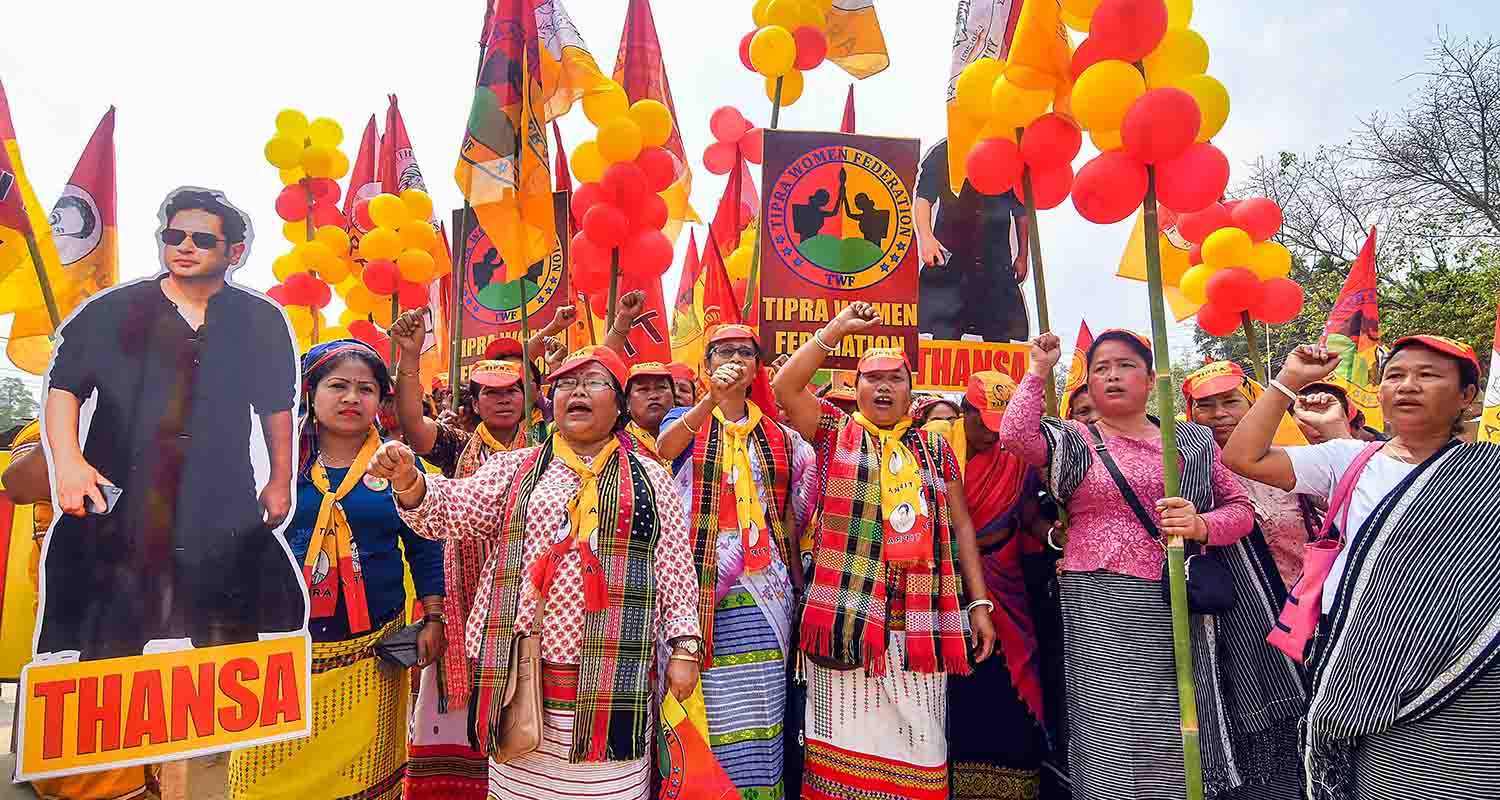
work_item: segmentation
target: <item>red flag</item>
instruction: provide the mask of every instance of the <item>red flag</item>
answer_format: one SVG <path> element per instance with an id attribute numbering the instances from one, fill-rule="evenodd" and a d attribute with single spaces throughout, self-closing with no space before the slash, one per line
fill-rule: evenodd
<path id="1" fill-rule="evenodd" d="M 674 242 L 684 222 L 700 222 L 689 203 L 692 176 L 681 137 L 674 103 L 665 67 L 660 43 L 649 0 L 630 0 L 627 10 L 612 78 L 621 85 L 632 103 L 644 99 L 654 99 L 664 104 L 672 114 L 673 130 L 664 148 L 676 158 L 678 180 L 661 194 L 668 204 L 669 220 L 664 230 Z"/>
<path id="2" fill-rule="evenodd" d="M 554 119 L 552 123 L 552 130 L 556 146 L 555 167 L 557 191 L 571 192 L 573 188 L 566 151 L 563 143 L 559 126 Z"/>
<path id="3" fill-rule="evenodd" d="M 847 93 L 840 130 L 841 133 L 852 134 L 856 132 L 854 97 L 854 86 L 851 82 Z"/>
<path id="4" fill-rule="evenodd" d="M 669 777 L 663 782 L 659 800 L 736 800 L 740 795 L 729 776 L 714 756 L 704 733 L 684 705 L 669 692 L 664 695 L 659 719 L 661 752 Z M 701 692 L 689 698 L 690 702 L 696 700 L 697 715 L 703 715 Z"/>
<path id="5" fill-rule="evenodd" d="M 760 202 L 758 193 L 748 164 L 741 157 L 736 168 L 732 173 L 719 202 L 711 227 L 713 237 L 731 251 L 739 244 L 741 234 L 756 218 Z"/>
<path id="6" fill-rule="evenodd" d="M 367 200 L 379 194 L 381 189 L 376 170 L 380 139 L 375 116 L 372 114 L 363 133 L 350 175 L 349 187 L 344 199 L 343 211 L 347 222 L 347 229 L 351 236 L 366 232 L 356 224 L 355 207 L 360 200 Z"/>
<path id="7" fill-rule="evenodd" d="M 702 321 L 698 316 L 694 301 L 698 281 L 701 275 L 701 261 L 695 231 L 690 230 L 690 237 L 684 262 L 679 278 L 677 293 L 672 316 L 671 341 L 674 360 L 695 365 L 701 361 L 703 346 L 703 330 Z"/>
<path id="8" fill-rule="evenodd" d="M 714 232 L 710 230 L 701 265 L 704 281 L 703 304 L 703 329 L 707 331 L 720 324 L 737 324 L 742 322 L 741 303 L 735 296 Z"/>
<path id="9" fill-rule="evenodd" d="M 1059 402 L 1059 418 L 1067 420 L 1072 398 L 1076 390 L 1084 386 L 1087 380 L 1087 369 L 1086 364 L 1087 352 L 1095 339 L 1085 320 L 1081 322 L 1062 396 Z"/>
<path id="10" fill-rule="evenodd" d="M 1379 326 L 1377 277 L 1375 263 L 1376 229 L 1372 227 L 1368 238 L 1355 261 L 1327 320 L 1322 341 L 1324 345 L 1341 356 L 1341 361 L 1331 381 L 1347 389 L 1351 401 L 1365 414 L 1366 424 L 1377 429 L 1383 428 L 1383 417 L 1378 398 L 1377 350 L 1381 342 Z"/>
<path id="11" fill-rule="evenodd" d="M 389 102 L 384 133 L 382 138 L 379 166 L 379 176 L 383 192 L 394 194 L 410 189 L 415 189 L 426 192 L 427 188 L 401 114 L 396 95 L 388 95 Z"/>
<path id="12" fill-rule="evenodd" d="M 621 276 L 620 291 L 622 295 L 631 291 L 640 290 L 645 291 L 645 302 L 640 313 L 633 322 L 623 355 L 627 363 L 656 362 L 666 363 L 672 360 L 668 322 L 660 276 L 643 277 Z"/>
<path id="13" fill-rule="evenodd" d="M 691 311 L 693 304 L 694 288 L 701 274 L 701 266 L 700 253 L 696 243 L 696 232 L 690 229 L 690 237 L 684 263 L 679 281 L 676 302 L 675 304 L 679 314 L 684 307 Z"/>
<path id="14" fill-rule="evenodd" d="M 13 163 L 9 151 L 15 148 L 16 135 L 9 111 L 8 104 L 2 85 L 0 88 L 0 228 L 9 228 L 23 235 L 31 232 L 32 228 L 23 202 L 18 169 Z"/>

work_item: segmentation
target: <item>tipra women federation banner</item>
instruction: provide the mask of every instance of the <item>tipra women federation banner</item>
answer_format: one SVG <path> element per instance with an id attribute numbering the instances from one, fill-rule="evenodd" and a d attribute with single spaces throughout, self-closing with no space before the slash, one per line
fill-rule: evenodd
<path id="1" fill-rule="evenodd" d="M 917 364 L 917 252 L 912 206 L 919 151 L 917 140 L 817 132 L 769 130 L 765 134 L 759 291 L 762 345 L 770 359 L 793 352 L 852 301 L 873 302 L 884 321 L 865 334 L 848 337 L 826 363 L 830 369 L 852 368 L 862 353 L 873 347 L 904 347 L 912 364 Z"/>
<path id="2" fill-rule="evenodd" d="M 310 644 L 303 574 L 280 531 L 293 512 L 298 367 L 290 323 L 277 303 L 228 279 L 248 255 L 253 235 L 248 218 L 215 191 L 184 187 L 167 196 L 155 235 L 162 272 L 94 296 L 67 318 L 47 376 L 42 432 L 55 513 L 40 555 L 39 604 L 30 663 L 21 671 L 18 779 L 33 779 L 181 758 L 303 736 L 310 730 Z"/>

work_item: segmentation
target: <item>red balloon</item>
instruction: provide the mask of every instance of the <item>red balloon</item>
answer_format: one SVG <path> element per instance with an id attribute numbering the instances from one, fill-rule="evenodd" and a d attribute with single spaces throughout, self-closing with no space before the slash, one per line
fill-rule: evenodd
<path id="1" fill-rule="evenodd" d="M 275 204 L 275 211 L 282 220 L 289 222 L 305 220 L 308 212 L 306 190 L 299 184 L 293 184 L 284 187 L 278 195 Z"/>
<path id="2" fill-rule="evenodd" d="M 599 246 L 587 237 L 586 233 L 579 231 L 572 236 L 569 252 L 569 257 L 575 271 L 586 270 L 607 271 L 610 263 L 611 257 L 610 249 Z"/>
<path id="3" fill-rule="evenodd" d="M 305 272 L 291 274 L 284 283 L 285 293 L 291 304 L 295 305 L 308 306 L 312 305 L 317 296 L 315 285 L 322 283 Z"/>
<path id="4" fill-rule="evenodd" d="M 354 207 L 354 220 L 358 229 L 362 231 L 368 231 L 373 230 L 376 226 L 369 214 L 369 202 L 370 198 L 364 198 L 357 201 Z"/>
<path id="5" fill-rule="evenodd" d="M 1161 204 L 1179 213 L 1189 213 L 1203 210 L 1215 202 L 1224 194 L 1229 181 L 1230 165 L 1223 153 L 1211 144 L 1199 143 L 1189 147 L 1177 158 L 1157 165 L 1156 182 L 1158 197 Z"/>
<path id="6" fill-rule="evenodd" d="M 315 227 L 332 226 L 343 228 L 347 225 L 343 215 L 335 205 L 320 203 L 314 206 L 313 213 Z"/>
<path id="7" fill-rule="evenodd" d="M 333 295 L 332 288 L 326 283 L 314 278 L 308 288 L 308 296 L 310 306 L 317 309 L 322 309 L 330 305 Z"/>
<path id="8" fill-rule="evenodd" d="M 1054 168 L 1061 165 L 1070 164 L 1080 151 L 1082 142 L 1082 134 L 1079 128 L 1065 117 L 1056 113 L 1050 113 L 1037 118 L 1026 128 L 1020 144 L 1020 149 L 1023 160 L 1035 169 Z"/>
<path id="9" fill-rule="evenodd" d="M 1238 202 L 1230 215 L 1234 225 L 1243 229 L 1250 235 L 1253 241 L 1260 242 L 1270 239 L 1280 228 L 1283 217 L 1281 209 L 1275 201 L 1264 197 L 1254 197 L 1244 199 Z"/>
<path id="10" fill-rule="evenodd" d="M 603 248 L 612 248 L 618 246 L 630 230 L 630 221 L 620 209 L 610 204 L 600 203 L 589 209 L 582 221 L 583 231 L 592 242 Z"/>
<path id="11" fill-rule="evenodd" d="M 628 208 L 641 200 L 648 192 L 645 173 L 634 162 L 618 162 L 608 167 L 600 181 L 600 185 L 605 197 L 614 205 L 620 208 Z"/>
<path id="12" fill-rule="evenodd" d="M 317 203 L 337 204 L 341 194 L 340 188 L 337 182 L 329 178 L 317 178 L 306 181 Z"/>
<path id="13" fill-rule="evenodd" d="M 362 319 L 350 323 L 347 327 L 352 337 L 367 344 L 378 340 L 384 336 L 379 328 L 367 319 Z"/>
<path id="14" fill-rule="evenodd" d="M 1035 207 L 1041 210 L 1048 210 L 1058 207 L 1068 196 L 1073 184 L 1074 174 L 1070 164 L 1064 163 L 1058 166 L 1042 170 L 1032 169 L 1030 177 L 1031 183 L 1036 196 Z M 1017 194 L 1024 203 L 1026 199 L 1024 182 L 1017 187 Z"/>
<path id="15" fill-rule="evenodd" d="M 400 281 L 399 271 L 394 262 L 381 260 L 368 262 L 363 270 L 362 279 L 365 285 L 373 294 L 383 297 L 388 297 L 397 291 Z"/>
<path id="16" fill-rule="evenodd" d="M 1206 293 L 1209 302 L 1223 309 L 1238 313 L 1256 305 L 1260 298 L 1261 291 L 1259 278 L 1248 269 L 1241 267 L 1217 270 L 1208 280 L 1206 286 Z"/>
<path id="17" fill-rule="evenodd" d="M 588 298 L 590 307 L 597 318 L 601 319 L 606 318 L 608 312 L 607 295 L 607 286 L 603 286 L 598 290 L 590 293 Z"/>
<path id="18" fill-rule="evenodd" d="M 1087 68 L 1101 61 L 1109 59 L 1113 57 L 1108 55 L 1102 40 L 1091 36 L 1084 39 L 1075 51 L 1070 64 L 1071 79 L 1075 82 Z"/>
<path id="19" fill-rule="evenodd" d="M 288 288 L 283 284 L 277 284 L 266 291 L 267 296 L 283 306 L 294 305 L 288 296 Z"/>
<path id="20" fill-rule="evenodd" d="M 711 174 L 720 175 L 728 174 L 734 167 L 737 156 L 737 149 L 735 145 L 724 142 L 716 142 L 705 149 L 703 157 L 704 166 Z"/>
<path id="21" fill-rule="evenodd" d="M 573 191 L 570 203 L 570 212 L 575 220 L 581 220 L 588 210 L 598 203 L 604 201 L 603 192 L 598 182 L 587 182 L 581 184 Z"/>
<path id="22" fill-rule="evenodd" d="M 1222 228 L 1232 226 L 1232 221 L 1229 213 L 1221 203 L 1214 203 L 1199 211 L 1178 216 L 1177 230 L 1189 243 L 1201 244 L 1212 233 Z"/>
<path id="23" fill-rule="evenodd" d="M 1242 321 L 1239 311 L 1233 311 L 1211 302 L 1200 307 L 1197 313 L 1197 321 L 1199 326 L 1204 332 L 1216 337 L 1224 337 L 1230 335 L 1241 325 Z"/>
<path id="24" fill-rule="evenodd" d="M 635 162 L 644 175 L 647 189 L 651 192 L 661 192 L 671 186 L 677 179 L 677 163 L 675 157 L 666 149 L 659 147 L 643 148 Z"/>
<path id="25" fill-rule="evenodd" d="M 1090 39 L 1098 39 L 1106 57 L 1131 62 L 1141 61 L 1159 45 L 1167 30 L 1168 14 L 1164 0 L 1102 0 L 1090 20 Z"/>
<path id="26" fill-rule="evenodd" d="M 753 164 L 761 164 L 763 159 L 764 137 L 764 128 L 751 128 L 739 142 L 740 152 L 746 160 Z"/>
<path id="27" fill-rule="evenodd" d="M 796 55 L 794 65 L 796 69 L 804 71 L 814 69 L 824 61 L 828 48 L 827 38 L 823 32 L 814 26 L 803 26 L 796 29 L 793 33 L 796 45 Z"/>
<path id="28" fill-rule="evenodd" d="M 1020 150 L 1014 142 L 998 137 L 979 141 L 971 148 L 966 161 L 967 179 L 977 192 L 987 195 L 999 195 L 1013 189 L 1020 180 L 1023 165 Z"/>
<path id="29" fill-rule="evenodd" d="M 1145 165 L 1121 151 L 1104 152 L 1083 166 L 1074 181 L 1072 195 L 1075 208 L 1085 219 L 1098 224 L 1109 224 L 1123 220 L 1140 206 L 1145 196 L 1147 185 L 1147 171 Z"/>
<path id="30" fill-rule="evenodd" d="M 1190 267 L 1199 265 L 1203 263 L 1202 250 L 1202 245 L 1198 243 L 1194 243 L 1190 245 L 1188 257 Z"/>
<path id="31" fill-rule="evenodd" d="M 1300 314 L 1304 303 L 1304 293 L 1302 287 L 1289 278 L 1276 278 L 1262 282 L 1260 302 L 1250 310 L 1254 318 L 1268 324 L 1278 325 L 1289 322 Z"/>
<path id="32" fill-rule="evenodd" d="M 622 274 L 626 274 L 644 277 L 658 277 L 670 268 L 673 258 L 673 247 L 669 238 L 659 230 L 643 230 L 633 233 L 620 247 L 620 265 Z"/>
<path id="33" fill-rule="evenodd" d="M 739 45 L 739 56 L 742 63 L 746 69 L 752 72 L 757 72 L 750 58 L 750 43 L 759 29 L 746 34 L 742 39 Z"/>
<path id="34" fill-rule="evenodd" d="M 1186 92 L 1176 88 L 1161 88 L 1148 91 L 1134 102 L 1126 114 L 1120 131 L 1124 150 L 1144 163 L 1157 164 L 1176 158 L 1195 142 L 1201 123 L 1201 114 L 1194 98 Z"/>
<path id="35" fill-rule="evenodd" d="M 418 283 L 402 280 L 399 285 L 397 294 L 399 304 L 402 310 L 410 310 L 428 305 L 429 299 L 428 291 L 426 287 Z"/>
<path id="36" fill-rule="evenodd" d="M 733 144 L 738 142 L 752 126 L 739 110 L 732 106 L 722 106 L 714 111 L 710 118 L 710 125 L 711 131 L 717 141 Z"/>
<path id="37" fill-rule="evenodd" d="M 669 215 L 669 211 L 666 201 L 658 194 L 652 194 L 647 196 L 645 200 L 630 210 L 630 217 L 632 229 L 636 231 L 661 231 L 667 223 Z"/>

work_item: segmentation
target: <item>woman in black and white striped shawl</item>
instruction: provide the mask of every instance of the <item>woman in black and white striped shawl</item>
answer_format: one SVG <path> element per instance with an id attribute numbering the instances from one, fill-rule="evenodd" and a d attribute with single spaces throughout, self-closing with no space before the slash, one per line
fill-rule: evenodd
<path id="1" fill-rule="evenodd" d="M 1310 659 L 1312 690 L 1303 743 L 1309 796 L 1315 800 L 1495 797 L 1500 767 L 1500 517 L 1500 448 L 1487 444 L 1462 444 L 1453 434 L 1478 389 L 1478 359 L 1467 345 L 1438 337 L 1419 336 L 1397 341 L 1385 366 L 1379 390 L 1384 417 L 1395 434 L 1360 472 L 1349 505 L 1344 548 L 1324 586 L 1323 614 Z M 1297 348 L 1266 395 L 1252 408 L 1226 446 L 1224 462 L 1243 476 L 1301 493 L 1328 496 L 1362 444 L 1327 443 L 1299 448 L 1270 448 L 1271 433 L 1297 388 L 1331 374 L 1339 359 L 1319 346 Z"/>

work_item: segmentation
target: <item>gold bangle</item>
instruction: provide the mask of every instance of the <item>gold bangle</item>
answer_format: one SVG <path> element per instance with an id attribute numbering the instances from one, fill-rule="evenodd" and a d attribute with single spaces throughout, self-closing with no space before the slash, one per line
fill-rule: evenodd
<path id="1" fill-rule="evenodd" d="M 420 483 L 423 481 L 423 474 L 418 470 L 415 479 L 406 487 L 404 488 L 394 488 L 394 483 L 392 484 L 395 494 L 399 495 L 403 495 L 415 488 Z"/>
<path id="2" fill-rule="evenodd" d="M 688 419 L 688 414 L 685 413 L 682 417 L 681 420 L 684 426 L 688 429 L 691 434 L 696 436 L 701 428 L 701 423 L 698 428 L 694 428 L 690 423 Z"/>
<path id="3" fill-rule="evenodd" d="M 674 652 L 669 656 L 669 660 L 690 662 L 701 666 L 701 660 L 697 657 L 687 654 Z"/>

